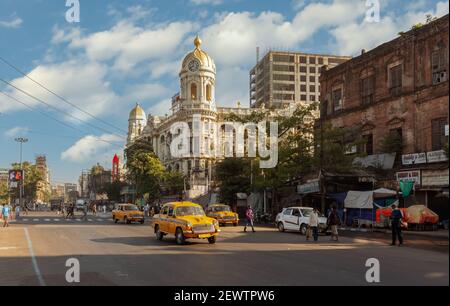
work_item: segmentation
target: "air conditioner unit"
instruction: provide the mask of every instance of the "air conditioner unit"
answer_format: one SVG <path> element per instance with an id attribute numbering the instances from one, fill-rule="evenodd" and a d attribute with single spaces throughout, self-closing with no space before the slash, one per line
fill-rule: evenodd
<path id="1" fill-rule="evenodd" d="M 445 71 L 441 71 L 443 72 L 439 72 L 433 73 L 433 85 L 436 85 L 447 81 L 447 72 Z"/>

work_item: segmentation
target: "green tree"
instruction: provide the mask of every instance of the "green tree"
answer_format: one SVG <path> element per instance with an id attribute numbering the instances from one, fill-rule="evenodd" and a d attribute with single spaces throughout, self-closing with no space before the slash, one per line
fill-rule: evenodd
<path id="1" fill-rule="evenodd" d="M 161 183 L 164 179 L 165 169 L 161 162 L 155 154 L 151 152 L 146 152 L 140 151 L 127 158 L 128 179 L 134 183 L 136 187 L 137 196 L 142 197 L 146 194 L 148 194 L 151 201 L 159 198 L 161 193 Z"/>
<path id="2" fill-rule="evenodd" d="M 182 173 L 181 173 L 177 171 L 169 171 L 164 173 L 164 180 L 163 185 L 166 193 L 172 195 L 178 195 L 182 197 L 185 185 L 185 178 Z"/>
<path id="3" fill-rule="evenodd" d="M 112 181 L 114 182 L 109 182 L 104 185 L 101 189 L 100 192 L 104 193 L 109 197 L 107 198 L 111 201 L 119 202 L 121 199 L 121 191 L 124 186 L 126 186 L 127 185 L 123 182 L 119 181 Z"/>
<path id="4" fill-rule="evenodd" d="M 350 149 L 361 144 L 361 140 L 357 136 L 356 130 L 342 129 L 333 128 L 329 125 L 325 125 L 321 128 L 317 129 L 315 118 L 318 114 L 318 103 L 307 105 L 301 105 L 288 117 L 281 116 L 277 117 L 271 111 L 255 112 L 247 116 L 230 115 L 227 119 L 233 121 L 242 122 L 277 121 L 279 125 L 278 140 L 278 163 L 274 169 L 259 169 L 258 165 L 259 159 L 253 159 L 253 184 L 250 189 L 252 190 L 271 189 L 273 196 L 273 209 L 278 211 L 278 189 L 293 179 L 298 178 L 315 170 L 322 169 L 335 172 L 348 172 L 354 168 L 353 161 L 356 155 L 348 153 Z M 246 190 L 249 174 L 242 169 L 250 169 L 250 165 L 244 165 L 242 160 L 222 164 L 223 167 L 228 168 L 223 170 L 231 176 L 236 172 L 236 178 L 232 177 L 227 181 L 227 176 L 218 175 L 221 189 L 226 188 L 223 192 L 228 200 L 239 190 L 238 186 L 242 184 L 241 190 Z"/>
<path id="5" fill-rule="evenodd" d="M 403 151 L 404 145 L 403 140 L 401 135 L 397 133 L 393 132 L 389 133 L 381 140 L 380 145 L 382 152 L 387 153 L 400 153 Z"/>
<path id="6" fill-rule="evenodd" d="M 38 170 L 36 166 L 26 160 L 22 165 L 22 168 L 24 171 L 25 178 L 24 183 L 24 199 L 27 201 L 34 201 L 36 198 L 37 187 L 39 182 L 43 181 L 44 178 L 42 173 Z M 19 163 L 15 163 L 11 165 L 13 169 L 18 170 L 21 168 Z M 19 187 L 14 191 L 13 195 L 15 198 L 19 198 Z"/>
<path id="7" fill-rule="evenodd" d="M 9 193 L 7 183 L 6 181 L 1 181 L 0 184 L 0 204 L 6 204 L 8 201 L 9 197 Z"/>
<path id="8" fill-rule="evenodd" d="M 216 173 L 218 184 L 220 188 L 219 196 L 221 201 L 229 205 L 236 205 L 236 193 L 248 193 L 250 190 L 250 181 L 249 177 L 250 169 L 250 160 L 241 158 L 226 158 L 216 166 Z"/>

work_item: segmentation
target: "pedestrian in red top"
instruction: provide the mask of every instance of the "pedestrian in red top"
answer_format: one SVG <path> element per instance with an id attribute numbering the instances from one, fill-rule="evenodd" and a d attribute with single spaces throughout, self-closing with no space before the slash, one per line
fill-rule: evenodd
<path id="1" fill-rule="evenodd" d="M 255 233 L 253 222 L 254 216 L 253 211 L 250 205 L 248 205 L 247 208 L 245 215 L 246 219 L 246 223 L 244 228 L 244 232 L 248 231 L 247 230 L 247 226 L 251 226 L 252 228 L 253 233 Z"/>

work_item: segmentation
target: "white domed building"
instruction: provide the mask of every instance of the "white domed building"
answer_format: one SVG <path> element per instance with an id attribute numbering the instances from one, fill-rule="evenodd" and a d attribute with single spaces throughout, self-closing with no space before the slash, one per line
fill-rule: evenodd
<path id="1" fill-rule="evenodd" d="M 132 143 L 135 139 L 141 136 L 143 130 L 147 123 L 147 120 L 145 112 L 138 103 L 132 110 L 130 113 L 129 117 L 128 134 L 127 142 L 128 144 Z"/>
<path id="2" fill-rule="evenodd" d="M 208 192 L 214 179 L 214 166 L 219 159 L 217 155 L 217 132 L 220 132 L 226 116 L 232 113 L 239 115 L 251 114 L 256 109 L 241 108 L 239 101 L 236 108 L 216 106 L 215 92 L 216 84 L 216 67 L 214 61 L 201 47 L 202 40 L 197 36 L 194 41 L 194 50 L 186 55 L 182 63 L 179 75 L 180 79 L 180 92 L 172 98 L 171 114 L 162 117 L 149 115 L 144 125 L 143 118 L 145 114 L 138 104 L 130 113 L 128 145 L 132 144 L 136 139 L 143 140 L 150 143 L 154 151 L 168 170 L 180 171 L 189 178 L 189 184 L 191 188 L 188 192 L 188 198 L 193 198 Z M 183 157 L 174 157 L 170 147 L 174 136 L 170 131 L 172 125 L 177 122 L 187 123 L 190 131 L 197 129 L 201 132 L 197 135 L 191 135 L 189 147 L 192 155 Z M 194 154 L 193 149 L 197 146 L 200 154 Z"/>

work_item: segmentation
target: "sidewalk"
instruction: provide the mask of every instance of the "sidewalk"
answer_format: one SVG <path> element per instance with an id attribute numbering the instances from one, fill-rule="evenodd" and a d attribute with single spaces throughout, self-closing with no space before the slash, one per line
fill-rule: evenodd
<path id="1" fill-rule="evenodd" d="M 440 238 L 449 239 L 449 230 L 427 231 L 405 231 L 404 229 L 403 234 L 408 236 L 410 235 L 428 237 Z M 387 229 L 373 229 L 361 228 L 355 228 L 343 227 L 339 229 L 342 231 L 359 232 L 364 233 L 368 233 L 372 232 L 377 233 L 391 234 L 392 232 L 391 230 Z"/>

